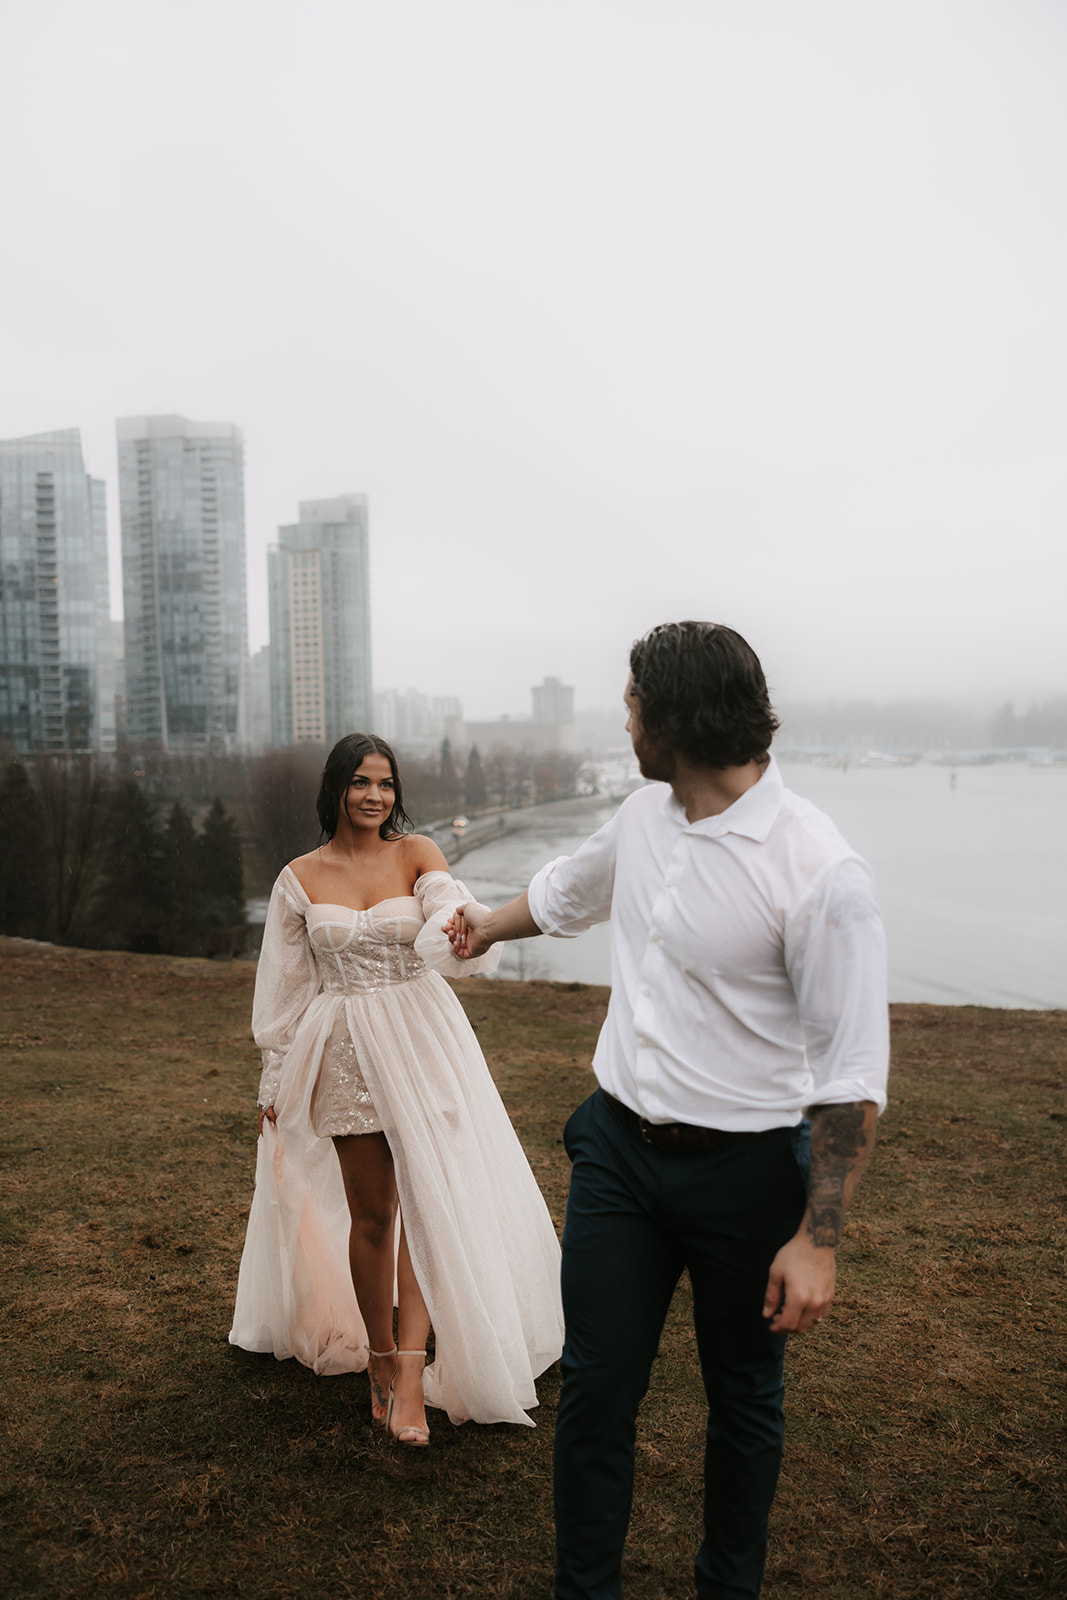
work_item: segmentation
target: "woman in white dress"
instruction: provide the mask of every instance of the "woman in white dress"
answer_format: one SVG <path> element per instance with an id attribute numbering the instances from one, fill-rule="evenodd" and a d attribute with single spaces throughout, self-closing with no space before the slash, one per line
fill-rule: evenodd
<path id="1" fill-rule="evenodd" d="M 326 843 L 283 869 L 272 893 L 256 981 L 252 1030 L 263 1052 L 256 1186 L 239 1277 L 232 1344 L 298 1359 L 321 1374 L 369 1370 L 372 1418 L 403 1444 L 427 1444 L 426 1404 L 442 1406 L 453 1420 L 531 1422 L 525 1411 L 537 1404 L 534 1379 L 560 1355 L 559 1245 L 547 1210 L 465 1014 L 441 974 L 492 970 L 497 950 L 476 962 L 455 959 L 443 926 L 469 895 L 431 839 L 408 833 L 395 757 L 387 744 L 369 734 L 342 739 L 327 758 L 316 808 Z M 429 1327 L 435 1335 L 435 1362 L 424 1366 Z"/>

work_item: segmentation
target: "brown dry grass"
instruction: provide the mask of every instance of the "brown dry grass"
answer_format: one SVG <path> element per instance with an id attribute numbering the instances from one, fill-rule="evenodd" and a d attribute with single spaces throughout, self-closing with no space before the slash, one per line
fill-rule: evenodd
<path id="1" fill-rule="evenodd" d="M 543 1379 L 539 1429 L 454 1427 L 434 1412 L 432 1450 L 405 1455 L 368 1426 L 364 1378 L 317 1380 L 300 1367 L 231 1349 L 226 1336 L 253 1170 L 255 1057 L 247 1033 L 251 967 L 54 949 L 0 941 L 0 1290 L 5 1446 L 0 1478 L 4 1592 L 13 1596 L 310 1596 L 547 1598 L 551 1590 L 550 1447 L 557 1374 Z M 833 1318 L 790 1350 L 789 1435 L 765 1589 L 768 1600 L 808 1593 L 835 1599 L 1067 1594 L 1067 1518 L 1063 1483 L 1065 1116 L 1067 1014 L 896 1007 L 894 1100 L 842 1254 L 842 1283 Z M 459 987 L 553 1212 L 561 1221 L 567 1176 L 559 1128 L 583 1092 L 606 992 L 574 985 L 468 983 Z M 701 1402 L 684 1284 L 678 1293 L 639 1434 L 639 1483 L 627 1563 L 627 1600 L 686 1596 L 699 1512 Z"/>

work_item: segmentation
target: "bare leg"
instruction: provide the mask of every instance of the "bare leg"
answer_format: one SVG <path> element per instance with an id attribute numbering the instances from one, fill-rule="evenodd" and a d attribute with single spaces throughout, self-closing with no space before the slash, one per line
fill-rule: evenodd
<path id="1" fill-rule="evenodd" d="M 395 1436 L 408 1435 L 401 1442 L 422 1444 L 425 1440 L 410 1436 L 409 1430 L 415 1429 L 422 1434 L 428 1434 L 422 1384 L 425 1361 L 425 1348 L 430 1326 L 430 1318 L 413 1269 L 405 1230 L 402 1218 L 397 1264 L 398 1312 L 398 1344 L 400 1352 L 392 1385 L 393 1405 L 390 1427 Z"/>
<path id="2" fill-rule="evenodd" d="M 398 1203 L 392 1155 L 383 1133 L 335 1137 L 333 1141 L 339 1161 L 351 1218 L 349 1245 L 350 1270 L 356 1297 L 365 1322 L 371 1351 L 393 1352 L 394 1237 Z M 375 1421 L 384 1422 L 384 1398 L 396 1367 L 396 1357 L 391 1353 L 382 1359 L 371 1360 L 372 1416 Z"/>
<path id="3" fill-rule="evenodd" d="M 351 1218 L 349 1257 L 353 1285 L 367 1329 L 371 1351 L 393 1351 L 394 1240 L 398 1201 L 392 1155 L 383 1133 L 334 1137 Z M 427 1429 L 422 1387 L 423 1362 L 410 1354 L 401 1361 L 393 1354 L 372 1362 L 371 1382 L 384 1394 L 396 1373 L 392 1431 L 398 1434 L 411 1427 Z M 412 1266 L 403 1219 L 395 1265 L 400 1349 L 424 1352 L 431 1322 Z M 384 1417 L 374 1395 L 371 1414 L 380 1422 Z"/>

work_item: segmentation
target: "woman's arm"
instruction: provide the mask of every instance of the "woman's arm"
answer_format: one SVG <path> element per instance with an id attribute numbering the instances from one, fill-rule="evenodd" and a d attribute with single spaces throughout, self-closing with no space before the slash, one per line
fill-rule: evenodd
<path id="1" fill-rule="evenodd" d="M 265 1115 L 272 1124 L 276 1121 L 274 1101 L 280 1086 L 285 1057 L 300 1022 L 320 985 L 307 935 L 305 915 L 306 899 L 298 879 L 292 874 L 292 891 L 285 885 L 283 873 L 274 884 L 257 967 L 252 1016 L 253 1035 L 262 1052 L 263 1065 L 258 1096 L 260 1133 Z M 295 896 L 302 898 L 304 905 L 297 904 Z"/>

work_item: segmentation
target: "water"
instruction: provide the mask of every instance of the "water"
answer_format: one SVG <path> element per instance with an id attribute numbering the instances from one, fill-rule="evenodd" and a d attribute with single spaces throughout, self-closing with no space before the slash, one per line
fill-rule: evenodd
<path id="1" fill-rule="evenodd" d="M 836 769 L 782 763 L 786 784 L 826 810 L 875 870 L 888 932 L 891 1000 L 1036 1008 L 1067 1007 L 1067 767 L 1030 767 L 1019 763 L 959 768 L 954 783 L 948 769 L 935 766 Z M 584 801 L 544 808 L 531 816 L 531 826 L 467 853 L 454 869 L 478 898 L 494 906 L 522 891 L 535 870 L 556 855 L 571 853 L 615 809 L 611 803 Z M 501 976 L 607 983 L 611 974 L 606 924 L 574 940 L 536 939 L 505 948 Z"/>

